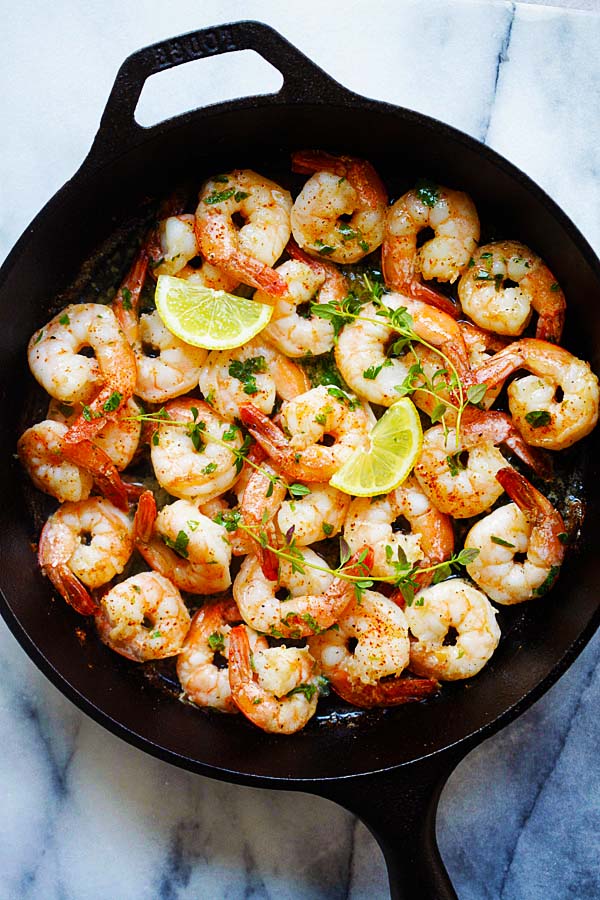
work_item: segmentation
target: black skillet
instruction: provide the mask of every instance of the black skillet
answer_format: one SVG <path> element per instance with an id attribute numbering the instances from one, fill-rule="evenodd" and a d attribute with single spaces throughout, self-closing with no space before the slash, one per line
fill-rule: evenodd
<path id="1" fill-rule="evenodd" d="M 31 396 L 31 379 L 26 370 L 25 349 L 30 334 L 47 320 L 50 299 L 72 282 L 80 266 L 148 194 L 166 194 L 174 183 L 243 165 L 288 179 L 290 151 L 315 146 L 370 158 L 396 196 L 421 174 L 468 191 L 497 234 L 526 241 L 548 261 L 565 291 L 569 306 L 568 345 L 598 369 L 600 318 L 595 309 L 600 288 L 600 266 L 587 242 L 554 202 L 513 165 L 466 135 L 422 115 L 359 96 L 343 88 L 269 27 L 255 22 L 238 22 L 164 41 L 133 54 L 120 69 L 92 149 L 77 174 L 51 200 L 24 233 L 1 270 L 0 389 L 3 423 L 17 423 Z M 449 898 L 455 896 L 436 846 L 435 817 L 439 793 L 453 768 L 475 745 L 517 716 L 556 681 L 593 633 L 597 623 L 596 583 L 600 575 L 600 559 L 591 539 L 598 529 L 597 435 L 581 443 L 568 460 L 583 480 L 587 511 L 584 533 L 563 569 L 559 584 L 545 599 L 509 613 L 503 620 L 504 639 L 489 666 L 467 684 L 447 685 L 437 700 L 379 713 L 354 713 L 339 701 L 292 738 L 267 736 L 237 717 L 207 716 L 174 700 L 140 678 L 134 667 L 91 638 L 82 638 L 80 619 L 61 601 L 56 600 L 33 560 L 33 523 L 24 510 L 23 489 L 13 456 L 17 429 L 5 424 L 0 477 L 2 502 L 0 509 L 2 614 L 19 642 L 49 679 L 80 708 L 117 735 L 161 759 L 208 776 L 254 786 L 311 792 L 336 801 L 358 815 L 372 831 L 386 856 L 393 898 Z M 195 59 L 241 49 L 254 49 L 285 76 L 278 94 L 233 101 L 197 110 L 148 129 L 136 125 L 134 112 L 143 84 L 152 73 Z"/>

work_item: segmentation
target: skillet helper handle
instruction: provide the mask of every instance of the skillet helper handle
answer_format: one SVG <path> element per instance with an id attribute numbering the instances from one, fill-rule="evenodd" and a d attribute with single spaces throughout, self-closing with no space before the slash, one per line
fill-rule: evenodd
<path id="1" fill-rule="evenodd" d="M 387 866 L 392 900 L 458 900 L 438 849 L 436 837 L 436 814 L 439 797 L 447 779 L 465 753 L 447 752 L 390 772 L 333 782 L 319 785 L 318 794 L 338 803 L 358 816 L 370 830 L 382 849 Z"/>
<path id="2" fill-rule="evenodd" d="M 119 70 L 102 116 L 100 126 L 87 160 L 100 165 L 107 158 L 114 159 L 115 151 L 126 149 L 162 129 L 162 123 L 147 129 L 135 122 L 135 111 L 145 82 L 149 77 L 162 71 L 194 60 L 246 49 L 254 50 L 283 74 L 284 82 L 280 91 L 271 98 L 271 102 L 286 103 L 297 101 L 327 103 L 347 97 L 351 92 L 344 88 L 277 32 L 266 24 L 255 21 L 240 21 L 199 30 L 161 41 L 135 52 L 124 61 Z"/>

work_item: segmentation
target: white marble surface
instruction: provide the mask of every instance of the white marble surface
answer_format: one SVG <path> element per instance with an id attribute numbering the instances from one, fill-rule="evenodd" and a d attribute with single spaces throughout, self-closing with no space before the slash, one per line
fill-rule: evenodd
<path id="1" fill-rule="evenodd" d="M 570 214 L 598 251 L 600 247 L 600 63 L 600 17 L 590 13 L 502 2 L 443 0 L 305 1 L 300 8 L 265 0 L 121 4 L 115 0 L 61 0 L 53 5 L 26 0 L 3 9 L 3 50 L 0 60 L 2 140 L 0 144 L 0 257 L 6 252 L 42 204 L 74 172 L 87 151 L 118 65 L 129 52 L 160 38 L 236 18 L 257 18 L 269 22 L 333 75 L 354 90 L 435 115 L 488 142 L 531 174 Z M 325 801 L 216 783 L 157 762 L 111 736 L 76 710 L 38 673 L 2 623 L 0 631 L 3 676 L 0 682 L 0 776 L 3 787 L 0 814 L 0 898 L 43 900 L 174 898 L 343 898 L 381 900 L 389 895 L 382 856 L 366 829 L 348 814 Z M 461 900 L 560 900 L 600 897 L 600 799 L 598 699 L 600 695 L 600 640 L 595 638 L 561 681 L 525 715 L 470 755 L 455 772 L 442 796 L 438 824 L 440 845 Z M 239 91 L 240 75 L 218 60 L 207 85 L 183 85 L 183 104 L 192 106 Z M 251 64 L 241 76 L 249 91 L 269 87 L 262 67 Z"/>

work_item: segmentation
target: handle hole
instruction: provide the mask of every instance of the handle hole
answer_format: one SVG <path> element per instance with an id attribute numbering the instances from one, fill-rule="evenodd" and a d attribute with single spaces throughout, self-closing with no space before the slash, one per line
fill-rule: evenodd
<path id="1" fill-rule="evenodd" d="M 246 49 L 219 56 L 195 60 L 150 76 L 145 83 L 135 110 L 135 120 L 141 127 L 150 127 L 167 119 L 202 106 L 245 96 L 277 93 L 283 85 L 283 75 L 254 50 Z"/>

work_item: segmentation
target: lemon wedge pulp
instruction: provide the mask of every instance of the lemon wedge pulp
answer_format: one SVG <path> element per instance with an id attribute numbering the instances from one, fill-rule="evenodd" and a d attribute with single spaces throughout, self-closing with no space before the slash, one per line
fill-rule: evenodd
<path id="1" fill-rule="evenodd" d="M 370 448 L 366 450 L 357 450 L 352 455 L 332 477 L 329 483 L 340 491 L 355 496 L 368 497 L 387 493 L 399 486 L 407 477 L 417 460 L 422 448 L 422 428 L 417 410 L 409 397 L 404 397 L 390 407 L 379 420 L 373 428 L 370 435 Z"/>
<path id="2" fill-rule="evenodd" d="M 167 275 L 160 275 L 157 281 L 155 296 L 157 311 L 167 329 L 186 343 L 211 350 L 225 350 L 242 346 L 257 334 L 269 323 L 273 309 L 268 305 L 196 284 L 191 284 L 187 280 Z"/>

